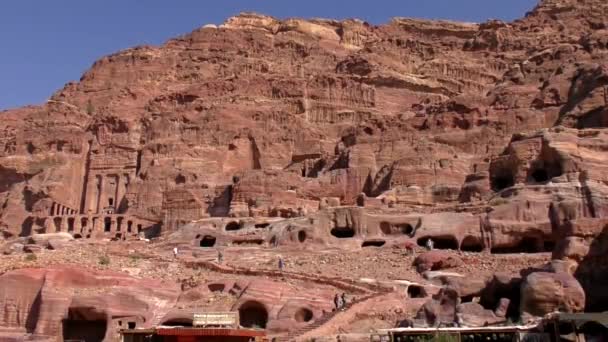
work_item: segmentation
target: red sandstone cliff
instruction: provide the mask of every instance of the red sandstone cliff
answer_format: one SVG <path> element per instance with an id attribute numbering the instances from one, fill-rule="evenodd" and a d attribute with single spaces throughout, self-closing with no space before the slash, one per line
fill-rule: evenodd
<path id="1" fill-rule="evenodd" d="M 421 226 L 417 236 L 454 237 L 458 248 L 502 249 L 527 244 L 539 249 L 555 250 L 555 258 L 582 265 L 576 271 L 568 270 L 580 280 L 593 276 L 605 256 L 603 234 L 608 207 L 606 165 L 608 113 L 608 4 L 604 1 L 545 0 L 520 20 L 509 23 L 494 21 L 478 24 L 398 18 L 378 27 L 356 20 L 281 20 L 257 14 L 244 14 L 231 18 L 219 27 L 205 27 L 156 47 L 136 47 L 100 59 L 78 82 L 67 84 L 44 105 L 0 112 L 0 226 L 6 238 L 38 232 L 68 231 L 85 237 L 131 235 L 150 230 L 172 231 L 178 224 L 208 217 L 289 217 L 310 215 L 328 231 L 309 230 L 307 234 L 329 240 L 331 228 L 349 226 L 364 236 L 400 234 L 402 228 Z M 605 302 L 602 282 L 583 281 L 583 287 Z M 336 204 L 368 207 L 327 215 L 319 211 Z M 372 215 L 379 212 L 405 216 L 394 221 Z M 526 284 L 540 284 L 537 278 Z M 570 306 L 580 309 L 580 301 Z"/>

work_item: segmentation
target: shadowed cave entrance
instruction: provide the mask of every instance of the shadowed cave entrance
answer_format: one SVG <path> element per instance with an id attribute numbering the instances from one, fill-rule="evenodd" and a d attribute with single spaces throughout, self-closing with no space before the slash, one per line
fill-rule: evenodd
<path id="1" fill-rule="evenodd" d="M 406 235 L 410 235 L 410 236 L 414 233 L 414 229 L 413 226 L 407 223 L 403 223 L 395 224 L 387 222 L 381 222 L 380 224 L 380 228 L 383 234 L 388 235 L 400 235 L 398 234 Z"/>
<path id="2" fill-rule="evenodd" d="M 495 247 L 491 249 L 491 253 L 496 254 L 504 254 L 527 253 L 539 253 L 543 252 L 545 248 L 550 249 L 547 251 L 552 251 L 552 246 L 553 248 L 551 241 L 545 244 L 542 239 L 534 237 L 525 237 L 516 244 L 509 246 L 505 246 Z"/>
<path id="3" fill-rule="evenodd" d="M 338 238 L 353 238 L 355 235 L 355 230 L 349 227 L 337 227 L 332 229 L 330 233 L 335 237 Z"/>
<path id="4" fill-rule="evenodd" d="M 237 222 L 233 221 L 229 223 L 228 223 L 225 228 L 226 231 L 236 231 L 241 229 L 241 224 Z"/>
<path id="5" fill-rule="evenodd" d="M 254 301 L 249 301 L 240 306 L 239 311 L 240 322 L 243 327 L 250 328 L 261 328 L 265 329 L 268 322 L 268 312 L 262 303 Z"/>
<path id="6" fill-rule="evenodd" d="M 69 309 L 67 318 L 63 320 L 62 324 L 63 336 L 64 340 L 72 340 L 88 342 L 98 342 L 103 341 L 106 334 L 107 324 L 106 318 L 103 314 L 96 312 L 94 308 L 78 308 L 76 309 Z"/>
<path id="7" fill-rule="evenodd" d="M 467 236 L 462 242 L 460 246 L 461 251 L 470 252 L 482 252 L 484 248 L 484 246 L 482 242 L 479 238 L 472 236 Z"/>
<path id="8" fill-rule="evenodd" d="M 514 175 L 509 173 L 503 173 L 492 178 L 491 180 L 491 184 L 492 190 L 498 192 L 507 188 L 514 186 L 515 182 Z"/>
<path id="9" fill-rule="evenodd" d="M 456 238 L 448 236 L 440 236 L 430 237 L 422 237 L 417 240 L 417 244 L 422 247 L 425 247 L 428 240 L 432 239 L 435 249 L 443 249 L 458 250 L 458 242 Z"/>
<path id="10" fill-rule="evenodd" d="M 205 248 L 213 247 L 214 246 L 216 242 L 216 238 L 212 236 L 208 235 L 205 235 L 200 241 L 199 246 Z"/>
<path id="11" fill-rule="evenodd" d="M 192 327 L 193 323 L 192 319 L 186 318 L 175 318 L 162 323 L 163 326 L 178 327 Z"/>
<path id="12" fill-rule="evenodd" d="M 301 308 L 295 313 L 295 317 L 294 317 L 297 322 L 309 322 L 313 319 L 314 315 L 312 311 L 310 309 L 306 308 Z"/>
<path id="13" fill-rule="evenodd" d="M 381 247 L 385 245 L 386 243 L 386 241 L 382 240 L 367 240 L 362 243 L 362 248 L 371 247 Z"/>

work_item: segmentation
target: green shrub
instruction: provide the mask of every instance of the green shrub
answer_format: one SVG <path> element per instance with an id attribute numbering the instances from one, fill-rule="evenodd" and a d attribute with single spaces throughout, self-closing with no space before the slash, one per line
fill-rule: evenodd
<path id="1" fill-rule="evenodd" d="M 31 253 L 29 254 L 25 257 L 25 261 L 32 262 L 37 260 L 37 256 L 35 254 Z"/>
<path id="2" fill-rule="evenodd" d="M 106 255 L 99 257 L 99 264 L 102 265 L 109 265 L 110 263 L 110 258 Z"/>

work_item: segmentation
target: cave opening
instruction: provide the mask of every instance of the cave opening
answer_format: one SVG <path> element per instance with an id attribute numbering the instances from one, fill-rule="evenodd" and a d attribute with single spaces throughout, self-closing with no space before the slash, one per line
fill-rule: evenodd
<path id="1" fill-rule="evenodd" d="M 175 184 L 177 185 L 186 183 L 186 177 L 183 175 L 180 174 L 175 177 Z"/>
<path id="2" fill-rule="evenodd" d="M 426 292 L 422 286 L 414 285 L 409 285 L 407 289 L 408 298 L 424 298 L 427 296 Z"/>
<path id="3" fill-rule="evenodd" d="M 67 318 L 62 321 L 63 340 L 72 340 L 88 342 L 100 342 L 104 340 L 107 328 L 107 321 L 105 316 L 95 311 L 95 309 L 89 308 L 84 308 L 82 309 L 69 309 Z"/>
<path id="4" fill-rule="evenodd" d="M 334 237 L 342 239 L 349 238 L 353 238 L 355 235 L 355 230 L 349 227 L 335 227 L 330 232 Z"/>
<path id="5" fill-rule="evenodd" d="M 205 248 L 209 248 L 214 246 L 216 242 L 216 238 L 212 236 L 209 235 L 205 235 L 201 240 L 200 239 L 199 246 Z"/>
<path id="6" fill-rule="evenodd" d="M 535 183 L 542 183 L 546 182 L 550 180 L 550 178 L 549 174 L 547 170 L 543 168 L 539 168 L 535 170 L 530 174 Z"/>
<path id="7" fill-rule="evenodd" d="M 432 238 L 435 250 L 436 249 L 458 250 L 458 242 L 455 237 L 447 236 L 437 236 L 431 237 L 425 236 L 427 237 L 422 237 L 417 240 L 417 244 L 422 247 L 426 247 L 427 241 Z"/>
<path id="8" fill-rule="evenodd" d="M 225 228 L 226 231 L 236 231 L 241 229 L 241 224 L 235 221 L 232 221 L 227 224 Z"/>
<path id="9" fill-rule="evenodd" d="M 298 232 L 298 240 L 300 243 L 304 243 L 306 241 L 307 237 L 307 233 L 304 231 L 302 230 Z"/>
<path id="10" fill-rule="evenodd" d="M 551 240 L 544 240 L 543 243 L 543 250 L 546 252 L 553 252 L 555 248 L 555 242 Z"/>
<path id="11" fill-rule="evenodd" d="M 414 233 L 414 229 L 412 225 L 408 223 L 404 223 L 394 224 L 387 222 L 381 222 L 380 225 L 380 230 L 381 230 L 383 234 L 388 235 L 397 235 L 395 234 L 410 235 L 410 236 Z"/>
<path id="12" fill-rule="evenodd" d="M 537 253 L 542 252 L 542 249 L 538 247 L 543 246 L 542 242 L 539 238 L 533 237 L 523 237 L 517 244 L 509 246 L 494 247 L 491 249 L 491 253 L 496 254 L 506 254 L 529 253 Z"/>
<path id="13" fill-rule="evenodd" d="M 217 283 L 215 284 L 209 284 L 208 287 L 209 291 L 214 292 L 223 292 L 225 289 L 225 284 Z"/>
<path id="14" fill-rule="evenodd" d="M 119 233 L 122 229 L 122 225 L 124 218 L 122 217 L 118 217 L 117 220 L 117 227 L 116 229 Z"/>
<path id="15" fill-rule="evenodd" d="M 295 317 L 294 317 L 297 322 L 309 322 L 313 319 L 314 315 L 312 311 L 310 309 L 306 308 L 301 308 L 295 313 Z"/>
<path id="16" fill-rule="evenodd" d="M 269 223 L 257 223 L 259 224 L 255 224 L 254 227 L 258 229 L 262 229 L 266 228 L 271 224 Z"/>
<path id="17" fill-rule="evenodd" d="M 240 322 L 241 326 L 248 328 L 260 328 L 265 329 L 268 322 L 268 312 L 264 305 L 256 301 L 248 301 L 239 307 L 239 314 Z"/>
<path id="18" fill-rule="evenodd" d="M 472 236 L 466 236 L 461 243 L 460 249 L 461 251 L 478 253 L 483 251 L 484 250 L 484 246 L 482 242 L 479 238 Z"/>
<path id="19" fill-rule="evenodd" d="M 68 232 L 73 232 L 74 230 L 75 222 L 75 218 L 73 217 L 69 217 L 68 220 Z"/>
<path id="20" fill-rule="evenodd" d="M 188 318 L 175 318 L 162 323 L 163 326 L 176 327 L 192 327 L 193 323 L 192 319 Z"/>
<path id="21" fill-rule="evenodd" d="M 499 176 L 493 177 L 491 181 L 492 189 L 497 192 L 501 191 L 507 188 L 512 187 L 515 183 L 513 175 L 503 175 Z"/>
<path id="22" fill-rule="evenodd" d="M 362 248 L 371 247 L 381 247 L 385 245 L 386 243 L 386 241 L 382 240 L 367 240 L 362 243 Z"/>

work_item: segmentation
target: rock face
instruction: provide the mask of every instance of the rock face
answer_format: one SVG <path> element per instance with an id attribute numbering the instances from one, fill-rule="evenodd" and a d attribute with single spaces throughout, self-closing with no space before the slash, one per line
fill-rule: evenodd
<path id="1" fill-rule="evenodd" d="M 302 250 L 327 246 L 354 250 L 435 241 L 435 248 L 499 254 L 553 252 L 553 271 L 522 275 L 522 298 L 499 280 L 479 283 L 507 291 L 483 307 L 493 312 L 501 298 L 508 298 L 498 316 L 520 304 L 525 313 L 541 314 L 553 309 L 604 311 L 608 306 L 606 267 L 608 199 L 608 46 L 606 41 L 608 5 L 604 0 L 544 0 L 522 19 L 509 23 L 494 21 L 478 24 L 396 18 L 379 27 L 357 20 L 281 20 L 249 12 L 229 19 L 220 27 L 206 26 L 158 47 L 146 46 L 125 50 L 98 60 L 77 82 L 68 84 L 43 105 L 0 112 L 0 228 L 5 238 L 62 232 L 77 238 L 121 240 L 166 233 L 176 243 L 203 247 L 244 245 L 281 246 Z M 455 305 L 438 310 L 454 318 Z M 442 268 L 434 261 L 424 268 Z M 481 312 L 475 305 L 464 311 Z"/>
<path id="2" fill-rule="evenodd" d="M 119 340 L 118 330 L 129 328 L 148 328 L 160 325 L 191 325 L 194 313 L 210 311 L 239 311 L 242 326 L 250 327 L 254 325 L 267 328 L 271 332 L 279 332 L 306 324 L 332 310 L 332 296 L 334 291 L 328 287 L 308 285 L 306 289 L 295 288 L 291 285 L 274 281 L 255 280 L 247 281 L 229 279 L 211 282 L 183 291 L 177 283 L 170 283 L 147 279 L 137 279 L 120 273 L 84 271 L 73 268 L 57 267 L 46 269 L 23 269 L 7 273 L 0 277 L 0 326 L 25 334 L 30 333 L 38 338 L 53 337 L 68 339 Z M 214 295 L 223 296 L 226 300 L 210 304 L 207 300 Z"/>

